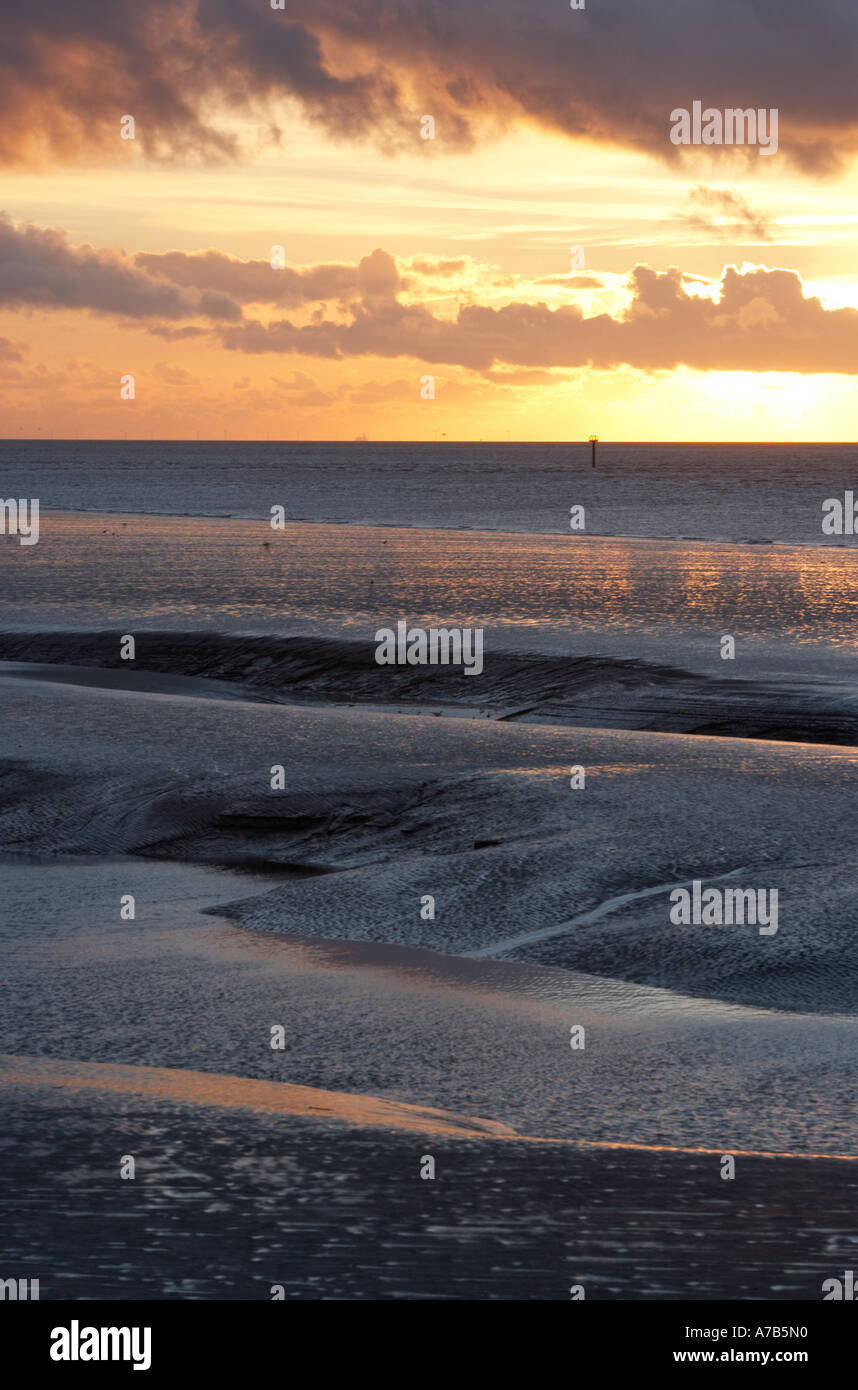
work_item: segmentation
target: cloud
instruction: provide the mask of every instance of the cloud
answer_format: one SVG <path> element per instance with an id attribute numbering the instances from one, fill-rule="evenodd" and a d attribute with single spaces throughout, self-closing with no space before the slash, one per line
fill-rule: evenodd
<path id="1" fill-rule="evenodd" d="M 720 239 L 731 242 L 752 240 L 762 242 L 772 241 L 772 230 L 769 220 L 762 214 L 755 213 L 744 198 L 729 189 L 719 189 L 699 185 L 691 191 L 690 198 L 701 210 L 687 215 L 682 219 L 686 226 L 709 233 Z"/>
<path id="2" fill-rule="evenodd" d="M 534 284 L 573 289 L 589 289 L 604 288 L 604 282 L 598 275 L 588 272 L 581 274 L 565 274 L 539 278 Z"/>
<path id="3" fill-rule="evenodd" d="M 521 123 L 677 160 L 687 157 L 668 142 L 669 111 L 698 99 L 717 106 L 779 108 L 781 152 L 810 172 L 831 173 L 858 149 L 858 93 L 846 55 L 857 50 L 858 10 L 853 0 L 827 0 L 823 13 L 805 0 L 692 0 L 652 5 L 616 0 L 575 11 L 563 0 L 460 0 L 453 6 L 429 0 L 313 0 L 312 5 L 276 10 L 262 0 L 40 0 L 39 5 L 6 6 L 0 70 L 0 159 L 7 163 L 34 157 L 71 160 L 120 151 L 119 116 L 133 114 L 139 143 L 150 158 L 232 158 L 240 152 L 230 116 L 250 117 L 277 143 L 283 103 L 296 103 L 308 118 L 338 140 L 366 140 L 428 156 L 437 148 L 468 148 L 488 133 Z M 437 140 L 419 140 L 419 119 L 426 113 L 436 118 Z M 723 148 L 709 152 L 711 160 L 735 162 L 744 153 Z"/>
<path id="4" fill-rule="evenodd" d="M 274 376 L 271 379 L 280 392 L 286 396 L 291 406 L 312 407 L 333 405 L 341 392 L 330 393 L 322 390 L 313 379 L 299 371 L 295 371 L 290 380 Z"/>
<path id="5" fill-rule="evenodd" d="M 350 323 L 326 321 L 300 326 L 281 319 L 265 325 L 257 321 L 216 330 L 226 348 L 249 353 L 295 353 L 337 360 L 356 356 L 407 357 L 426 362 L 457 365 L 484 372 L 500 365 L 539 369 L 589 367 L 605 369 L 626 365 L 646 370 L 668 370 L 683 365 L 701 370 L 854 373 L 858 371 L 858 309 L 824 309 L 818 298 L 804 296 L 801 278 L 790 270 L 726 267 L 716 300 L 686 292 L 684 274 L 675 267 L 660 273 L 640 264 L 630 276 L 631 303 L 619 317 L 603 314 L 587 317 L 576 304 L 550 309 L 546 304 L 510 303 L 500 308 L 465 305 L 453 319 L 439 319 L 422 305 L 404 305 L 390 295 L 353 308 Z"/>
<path id="6" fill-rule="evenodd" d="M 551 386 L 555 387 L 565 379 L 564 374 L 538 369 L 514 369 L 505 368 L 497 370 L 492 369 L 484 373 L 485 379 L 502 385 L 545 386 Z"/>
<path id="7" fill-rule="evenodd" d="M 16 343 L 6 337 L 0 337 L 0 361 L 19 361 L 23 360 L 23 355 L 26 350 L 26 345 L 22 343 Z"/>
<path id="8" fill-rule="evenodd" d="M 215 109 L 268 117 L 277 98 L 290 97 L 298 101 L 311 119 L 335 132 L 357 134 L 382 126 L 386 109 L 397 100 L 390 78 L 367 56 L 361 72 L 337 76 L 326 63 L 317 33 L 257 0 L 91 0 L 70 5 L 66 0 L 40 0 L 38 13 L 10 6 L 4 15 L 4 43 L 0 59 L 0 159 L 10 164 L 39 155 L 48 159 L 78 160 L 94 151 L 120 153 L 120 118 L 127 113 L 135 117 L 135 139 L 150 157 L 234 158 L 240 151 L 236 137 L 212 116 Z M 278 140 L 277 125 L 269 119 L 269 138 Z"/>
<path id="9" fill-rule="evenodd" d="M 191 373 L 181 366 L 158 361 L 153 368 L 153 375 L 168 385 L 183 388 L 189 386 L 194 386 L 198 384 L 198 379 Z"/>
<path id="10" fill-rule="evenodd" d="M 393 257 L 379 248 L 353 264 L 334 263 L 300 268 L 273 268 L 269 260 L 243 261 L 214 249 L 192 253 L 179 252 L 126 254 L 122 249 L 71 245 L 63 231 L 13 223 L 6 214 L 0 213 L 0 308 L 77 309 L 144 320 L 149 331 L 169 341 L 198 336 L 206 330 L 195 325 L 173 326 L 169 320 L 197 318 L 236 323 L 242 320 L 244 304 L 263 304 L 291 308 L 334 301 L 345 310 L 350 306 L 369 312 L 393 301 L 405 285 Z"/>
<path id="11" fill-rule="evenodd" d="M 203 328 L 194 326 L 186 326 L 179 328 L 175 328 L 162 324 L 147 324 L 146 328 L 149 333 L 170 342 L 179 341 L 206 336 L 207 330 Z"/>
<path id="12" fill-rule="evenodd" d="M 419 400 L 419 382 L 401 378 L 394 380 L 380 382 L 373 379 L 349 391 L 349 398 L 354 404 L 369 405 L 413 404 Z"/>
<path id="13" fill-rule="evenodd" d="M 135 266 L 148 275 L 162 278 L 184 288 L 221 293 L 240 303 L 269 303 L 292 308 L 304 303 L 339 299 L 362 291 L 372 268 L 337 263 L 301 269 L 286 267 L 274 269 L 270 259 L 243 261 L 213 249 L 197 252 L 138 253 L 133 257 Z"/>
<path id="14" fill-rule="evenodd" d="M 168 341 L 207 334 L 228 349 L 248 354 L 296 354 L 338 361 L 356 357 L 399 358 L 458 366 L 485 374 L 499 367 L 545 372 L 589 366 L 606 369 L 626 365 L 645 370 L 669 370 L 680 365 L 706 370 L 858 373 L 858 309 L 825 309 L 818 298 L 805 297 L 800 276 L 786 269 L 726 267 L 715 296 L 698 293 L 699 278 L 675 268 L 660 273 L 640 264 L 628 279 L 628 304 L 620 313 L 589 315 L 574 301 L 556 307 L 514 299 L 500 306 L 480 303 L 475 293 L 448 318 L 419 301 L 402 302 L 405 284 L 394 257 L 380 247 L 354 263 L 274 270 L 266 261 L 240 261 L 217 251 L 127 255 L 123 250 L 72 246 L 61 231 L 18 225 L 0 214 L 0 306 L 12 309 L 79 309 L 139 321 L 146 330 Z M 303 322 L 286 317 L 244 318 L 243 304 L 267 303 L 280 310 L 284 303 L 303 311 Z M 308 378 L 290 385 L 321 405 L 320 389 Z M 21 345 L 0 339 L 0 355 L 14 362 Z M 170 321 L 207 318 L 208 328 Z M 567 278 L 570 288 L 589 275 Z M 326 307 L 334 299 L 335 317 Z"/>
<path id="15" fill-rule="evenodd" d="M 433 261 L 419 256 L 412 259 L 409 263 L 409 269 L 420 275 L 430 277 L 449 277 L 460 273 L 464 271 L 468 263 L 466 258 L 440 260 Z"/>
<path id="16" fill-rule="evenodd" d="M 87 309 L 97 313 L 139 318 L 154 317 L 165 319 L 200 316 L 215 320 L 240 320 L 241 308 L 227 295 L 210 289 L 194 295 L 165 280 L 151 277 L 120 250 L 70 245 L 63 231 L 12 223 L 6 214 L 0 214 L 0 306 L 11 308 L 34 307 L 45 309 Z"/>

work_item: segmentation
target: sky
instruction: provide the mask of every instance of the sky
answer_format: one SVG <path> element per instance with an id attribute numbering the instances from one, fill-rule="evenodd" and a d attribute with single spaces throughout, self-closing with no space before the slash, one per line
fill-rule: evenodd
<path id="1" fill-rule="evenodd" d="M 858 85 L 853 80 L 858 14 L 854 0 L 586 0 L 574 10 L 568 0 L 457 0 L 456 6 L 427 0 L 165 0 L 49 0 L 23 8 L 4 0 L 0 61 L 0 434 L 14 438 L 514 440 L 854 440 L 858 395 Z M 674 144 L 675 112 L 777 109 L 778 144 Z"/>

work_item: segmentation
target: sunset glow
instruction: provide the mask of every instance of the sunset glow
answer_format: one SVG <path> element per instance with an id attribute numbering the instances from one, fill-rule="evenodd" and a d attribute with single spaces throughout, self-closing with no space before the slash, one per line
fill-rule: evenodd
<path id="1" fill-rule="evenodd" d="M 0 334 L 6 436 L 17 437 L 477 440 L 585 438 L 594 427 L 613 440 L 845 440 L 852 437 L 858 398 L 858 285 L 852 256 L 858 220 L 853 157 L 847 143 L 815 129 L 816 149 L 831 141 L 830 157 L 806 155 L 810 117 L 782 109 L 779 150 L 769 159 L 725 147 L 676 149 L 668 139 L 670 99 L 653 104 L 653 129 L 606 129 L 604 113 L 577 128 L 563 114 L 563 92 L 550 90 L 541 116 L 525 92 L 513 101 L 451 37 L 450 70 L 483 94 L 475 109 L 433 86 L 436 54 L 407 55 L 396 44 L 356 46 L 336 7 L 322 6 L 307 22 L 332 80 L 347 84 L 381 62 L 392 84 L 390 104 L 350 117 L 320 108 L 266 71 L 259 51 L 247 58 L 249 91 L 219 89 L 182 114 L 139 94 L 133 139 L 121 138 L 120 116 L 135 105 L 133 90 L 91 124 L 76 124 L 72 97 L 7 136 L 0 260 L 7 270 Z M 629 316 L 649 316 L 662 291 L 633 289 L 634 267 L 681 274 L 681 299 L 645 352 L 628 327 Z M 717 304 L 728 266 L 760 280 L 724 320 L 718 352 L 704 348 L 718 325 L 682 326 L 685 298 Z M 91 63 L 73 37 L 59 33 L 41 61 L 68 63 L 64 83 L 85 82 Z M 258 43 L 296 22 L 284 12 L 257 7 Z M 147 29 L 151 75 L 170 58 Z M 576 66 L 575 18 L 564 17 L 563 43 Z M 122 374 L 135 376 L 135 398 L 119 399 Z M 421 138 L 423 113 L 434 111 L 434 138 Z M 283 247 L 285 273 L 270 265 L 274 247 Z M 425 374 L 435 377 L 433 400 L 420 394 Z M 603 42 L 594 16 L 587 41 Z M 595 110 L 599 94 L 577 94 Z"/>

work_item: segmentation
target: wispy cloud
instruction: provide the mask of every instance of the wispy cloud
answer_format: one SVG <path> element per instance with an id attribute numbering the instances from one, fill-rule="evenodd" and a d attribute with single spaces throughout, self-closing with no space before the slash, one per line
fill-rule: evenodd
<path id="1" fill-rule="evenodd" d="M 755 212 L 741 195 L 729 189 L 697 185 L 689 196 L 695 210 L 682 216 L 682 221 L 687 226 L 721 240 L 733 242 L 755 241 L 768 242 L 772 240 L 772 228 L 769 220 L 765 215 Z"/>

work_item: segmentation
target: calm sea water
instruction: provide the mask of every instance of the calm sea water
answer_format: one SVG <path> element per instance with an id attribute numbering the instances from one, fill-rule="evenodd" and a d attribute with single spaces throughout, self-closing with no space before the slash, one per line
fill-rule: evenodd
<path id="1" fill-rule="evenodd" d="M 0 497 L 39 497 L 42 512 L 39 544 L 24 548 L 12 537 L 0 538 L 0 628 L 160 630 L 332 636 L 366 640 L 401 617 L 417 625 L 481 626 L 489 648 L 612 657 L 685 666 L 719 678 L 777 676 L 836 681 L 851 689 L 858 680 L 858 539 L 822 534 L 822 503 L 858 481 L 858 449 L 848 446 L 602 445 L 595 472 L 582 446 L 81 443 L 7 442 L 0 447 Z M 720 638 L 726 632 L 738 641 L 736 663 L 721 661 Z M 269 526 L 270 508 L 281 505 L 289 521 L 282 531 Z M 584 507 L 586 531 L 570 530 L 571 506 Z"/>
<path id="2" fill-rule="evenodd" d="M 822 535 L 822 502 L 858 484 L 858 445 L 599 444 L 596 470 L 591 469 L 589 445 L 245 443 L 3 441 L 0 445 L 0 496 L 38 496 L 42 509 L 249 518 L 268 516 L 271 505 L 282 505 L 289 519 L 319 522 L 568 534 L 571 506 L 585 507 L 587 534 L 724 540 L 787 541 L 807 545 L 855 544 L 854 538 Z"/>

